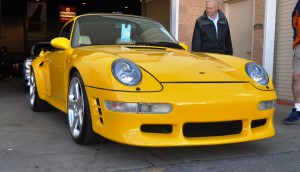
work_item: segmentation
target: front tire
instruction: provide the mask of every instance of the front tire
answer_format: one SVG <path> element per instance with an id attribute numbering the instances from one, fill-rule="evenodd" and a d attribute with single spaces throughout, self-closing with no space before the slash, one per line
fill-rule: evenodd
<path id="1" fill-rule="evenodd" d="M 30 105 L 32 110 L 36 112 L 42 112 L 49 111 L 53 110 L 53 107 L 45 101 L 41 99 L 40 98 L 37 90 L 35 77 L 34 72 L 31 72 L 30 77 L 29 95 L 30 99 Z"/>
<path id="2" fill-rule="evenodd" d="M 96 143 L 103 140 L 103 138 L 95 133 L 94 132 L 92 128 L 92 123 L 90 110 L 88 101 L 83 82 L 79 73 L 75 72 L 71 75 L 71 79 L 69 84 L 68 97 L 68 121 L 71 135 L 74 141 L 79 144 L 89 144 Z"/>

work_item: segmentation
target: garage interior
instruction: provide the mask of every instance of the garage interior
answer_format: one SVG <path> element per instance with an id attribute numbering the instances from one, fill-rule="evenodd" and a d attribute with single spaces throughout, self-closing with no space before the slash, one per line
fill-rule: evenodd
<path id="1" fill-rule="evenodd" d="M 134 15 L 140 15 L 152 18 L 160 21 L 169 31 L 170 27 L 170 0 L 128 0 L 124 1 L 116 0 L 102 0 L 100 1 L 90 0 L 15 0 L 0 0 L 0 46 L 6 46 L 14 63 L 19 63 L 23 61 L 29 53 L 29 51 L 34 42 L 43 40 L 50 40 L 58 34 L 60 29 L 64 24 L 65 22 L 60 21 L 60 6 L 72 7 L 76 9 L 76 15 L 99 12 L 100 13 L 120 13 Z M 33 18 L 38 21 L 41 21 L 42 24 L 32 27 L 34 23 L 32 23 Z"/>

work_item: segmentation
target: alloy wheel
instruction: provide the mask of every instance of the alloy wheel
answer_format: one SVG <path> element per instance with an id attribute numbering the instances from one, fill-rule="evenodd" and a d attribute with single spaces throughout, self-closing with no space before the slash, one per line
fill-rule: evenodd
<path id="1" fill-rule="evenodd" d="M 79 78 L 75 77 L 71 80 L 69 87 L 68 100 L 68 117 L 69 125 L 71 133 L 74 138 L 78 138 L 80 135 L 82 131 L 84 112 L 84 102 L 82 86 L 80 82 Z"/>
<path id="2" fill-rule="evenodd" d="M 34 104 L 36 96 L 36 87 L 34 75 L 35 74 L 31 73 L 30 78 L 30 85 L 29 89 L 30 101 L 31 106 L 34 106 Z"/>

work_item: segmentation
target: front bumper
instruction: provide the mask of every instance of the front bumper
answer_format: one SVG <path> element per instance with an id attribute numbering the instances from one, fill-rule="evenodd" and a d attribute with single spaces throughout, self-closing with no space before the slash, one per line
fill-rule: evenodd
<path id="1" fill-rule="evenodd" d="M 274 108 L 267 110 L 259 110 L 258 105 L 261 101 L 277 99 L 275 91 L 262 91 L 255 88 L 249 83 L 232 83 L 218 84 L 214 83 L 194 84 L 163 84 L 164 89 L 160 92 L 121 92 L 104 90 L 86 87 L 90 107 L 92 116 L 93 130 L 100 135 L 114 141 L 132 145 L 156 147 L 175 146 L 188 146 L 224 144 L 242 142 L 262 139 L 270 137 L 275 134 L 273 123 Z M 170 103 L 173 107 L 173 111 L 169 114 L 132 114 L 108 111 L 103 104 L 105 100 L 128 102 L 157 103 Z M 217 131 L 211 132 L 213 130 Z"/>

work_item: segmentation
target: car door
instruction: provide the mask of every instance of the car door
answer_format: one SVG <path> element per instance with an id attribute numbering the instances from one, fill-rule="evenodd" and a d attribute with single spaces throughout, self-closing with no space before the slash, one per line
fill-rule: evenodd
<path id="1" fill-rule="evenodd" d="M 51 91 L 51 97 L 56 101 L 59 103 L 63 103 L 67 100 L 65 99 L 67 90 L 66 91 L 67 85 L 66 87 L 67 81 L 66 83 L 67 78 L 66 69 L 66 63 L 71 54 L 71 50 L 65 50 L 57 49 L 49 58 L 50 81 Z M 71 22 L 66 25 L 61 31 L 59 37 L 64 37 L 69 39 L 70 41 L 70 37 L 73 25 L 73 22 Z"/>

